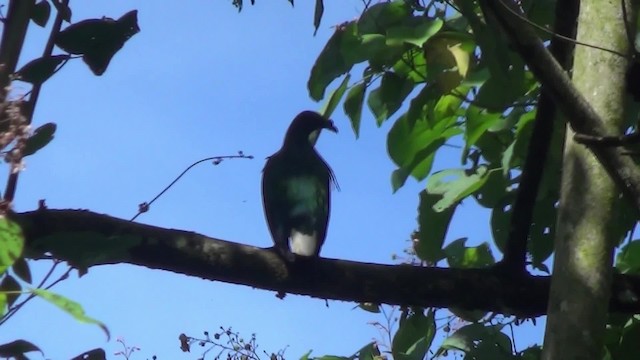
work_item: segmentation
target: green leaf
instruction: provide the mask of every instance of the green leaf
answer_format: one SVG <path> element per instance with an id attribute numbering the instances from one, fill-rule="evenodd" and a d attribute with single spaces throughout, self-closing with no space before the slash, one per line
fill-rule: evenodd
<path id="1" fill-rule="evenodd" d="M 44 83 L 48 79 L 58 70 L 59 66 L 61 66 L 71 57 L 68 55 L 56 55 L 52 56 L 47 56 L 35 59 L 26 64 L 14 74 L 19 80 L 31 83 L 37 85 Z"/>
<path id="2" fill-rule="evenodd" d="M 22 340 L 16 340 L 12 342 L 0 345 L 0 357 L 5 358 L 15 358 L 17 359 L 24 358 L 23 354 L 30 352 L 37 351 L 44 355 L 40 349 L 36 346 L 28 341 Z"/>
<path id="3" fill-rule="evenodd" d="M 339 87 L 334 90 L 330 95 L 328 100 L 325 104 L 320 112 L 325 118 L 330 118 L 335 109 L 340 102 L 345 92 L 349 82 L 350 78 L 350 74 L 347 74 L 339 86 Z"/>
<path id="4" fill-rule="evenodd" d="M 492 76 L 480 87 L 475 102 L 481 106 L 492 112 L 501 113 L 508 107 L 512 105 L 515 100 L 524 95 L 526 89 L 525 82 L 525 71 L 520 61 L 516 61 L 508 67 L 512 70 L 501 69 L 501 76 Z"/>
<path id="5" fill-rule="evenodd" d="M 468 238 L 461 238 L 454 241 L 445 247 L 444 250 L 449 266 L 453 268 L 481 268 L 489 266 L 495 263 L 489 244 L 485 242 L 475 247 L 467 247 L 465 244 Z"/>
<path id="6" fill-rule="evenodd" d="M 399 60 L 393 65 L 393 71 L 402 77 L 410 78 L 415 83 L 424 83 L 427 79 L 427 69 L 426 60 L 424 56 L 424 52 L 420 49 L 412 48 L 403 53 Z"/>
<path id="7" fill-rule="evenodd" d="M 387 149 L 392 160 L 403 170 L 395 172 L 392 178 L 392 183 L 394 187 L 394 191 L 403 184 L 409 173 L 418 180 L 422 180 L 430 173 L 436 151 L 451 137 L 460 134 L 461 130 L 456 124 L 456 117 L 443 118 L 433 125 L 425 116 L 415 120 L 410 119 L 407 112 L 395 122 L 388 134 L 387 141 Z"/>
<path id="8" fill-rule="evenodd" d="M 430 264 L 435 264 L 445 256 L 442 249 L 450 222 L 455 211 L 455 206 L 439 211 L 434 210 L 434 205 L 442 199 L 442 195 L 430 194 L 425 190 L 420 193 L 420 202 L 418 210 L 418 223 L 419 227 L 417 235 L 418 241 L 413 245 L 417 256 Z"/>
<path id="9" fill-rule="evenodd" d="M 39 26 L 41 27 L 45 27 L 47 23 L 51 13 L 51 7 L 47 0 L 41 0 L 32 8 L 31 15 L 31 20 Z"/>
<path id="10" fill-rule="evenodd" d="M 359 44 L 360 40 L 357 36 L 357 31 L 355 22 L 350 22 L 336 27 L 336 30 L 323 49 L 313 65 L 307 85 L 310 95 L 314 100 L 318 101 L 322 99 L 327 86 L 336 78 L 348 72 L 352 67 L 355 62 L 346 60 L 342 53 L 342 49 L 343 43 Z"/>
<path id="11" fill-rule="evenodd" d="M 300 360 L 308 360 L 310 359 L 310 355 L 312 352 L 312 350 L 309 350 L 309 351 L 301 356 Z"/>
<path id="12" fill-rule="evenodd" d="M 377 121 L 377 125 L 379 126 L 396 112 L 402 105 L 404 101 L 413 89 L 414 85 L 413 81 L 408 78 L 404 78 L 399 76 L 393 72 L 385 72 L 382 78 L 380 86 L 376 89 L 371 91 L 368 98 L 368 105 L 375 116 Z"/>
<path id="13" fill-rule="evenodd" d="M 385 34 L 388 28 L 401 23 L 407 18 L 411 16 L 411 7 L 404 1 L 389 1 L 391 2 L 378 3 L 368 8 L 362 15 L 358 21 L 358 27 L 360 34 Z"/>
<path id="14" fill-rule="evenodd" d="M 55 39 L 55 44 L 65 51 L 71 54 L 81 54 L 84 61 L 95 75 L 100 76 L 105 72 L 112 58 L 124 45 L 131 37 L 140 31 L 137 21 L 137 10 L 133 10 L 125 14 L 117 20 L 109 18 L 93 19 L 86 20 L 70 25 L 58 34 Z"/>
<path id="15" fill-rule="evenodd" d="M 434 205 L 434 211 L 441 211 L 455 205 L 462 200 L 475 192 L 482 187 L 488 178 L 489 172 L 486 166 L 480 166 L 474 170 L 456 169 L 443 170 L 434 174 L 428 179 L 426 189 L 428 193 L 442 195 L 442 199 Z M 450 179 L 452 177 L 455 179 Z"/>
<path id="16" fill-rule="evenodd" d="M 358 352 L 348 359 L 355 359 L 357 355 L 357 360 L 369 360 L 378 359 L 380 356 L 380 352 L 375 342 L 371 342 L 361 348 Z"/>
<path id="17" fill-rule="evenodd" d="M 104 331 L 108 339 L 110 338 L 109 330 L 107 328 L 103 323 L 87 316 L 80 304 L 63 296 L 44 289 L 39 289 L 38 288 L 30 290 L 36 295 L 56 306 L 70 315 L 75 318 L 78 322 L 97 325 Z"/>
<path id="18" fill-rule="evenodd" d="M 324 12 L 324 9 L 323 0 L 317 0 L 315 1 L 314 22 L 314 36 L 316 35 L 321 22 L 322 17 Z"/>
<path id="19" fill-rule="evenodd" d="M 441 347 L 436 353 L 436 356 L 440 356 L 446 350 L 458 350 L 469 353 L 477 347 L 477 342 L 493 342 L 494 344 L 500 333 L 500 329 L 502 329 L 503 325 L 484 326 L 483 324 L 470 324 L 461 328 L 442 342 Z"/>
<path id="20" fill-rule="evenodd" d="M 18 224 L 4 217 L 0 217 L 0 274 L 4 273 L 8 267 L 12 266 L 22 254 L 24 246 L 24 238 L 22 230 Z"/>
<path id="21" fill-rule="evenodd" d="M 20 285 L 15 279 L 15 278 L 7 274 L 0 283 L 0 293 L 4 293 L 6 296 L 6 305 L 9 309 L 19 296 L 22 289 Z"/>
<path id="22" fill-rule="evenodd" d="M 343 105 L 344 111 L 346 113 L 350 120 L 352 128 L 357 139 L 359 137 L 359 133 L 362 113 L 362 110 L 365 92 L 367 87 L 365 83 L 359 83 L 351 88 L 348 92 Z"/>
<path id="23" fill-rule="evenodd" d="M 616 258 L 616 267 L 621 273 L 626 274 L 635 274 L 640 272 L 640 240 L 635 239 L 621 249 Z"/>
<path id="24" fill-rule="evenodd" d="M 46 123 L 35 130 L 33 134 L 27 139 L 25 147 L 23 151 L 23 156 L 27 156 L 32 155 L 44 147 L 54 138 L 54 134 L 57 127 L 55 123 Z"/>
<path id="25" fill-rule="evenodd" d="M 468 149 L 472 147 L 489 128 L 501 121 L 502 115 L 498 113 L 488 113 L 482 109 L 475 106 L 469 106 L 466 113 L 465 140 L 465 148 Z"/>
<path id="26" fill-rule="evenodd" d="M 425 42 L 439 31 L 443 25 L 443 21 L 440 19 L 431 19 L 421 16 L 415 16 L 406 19 L 400 24 L 387 29 L 387 43 L 391 45 L 403 44 L 404 43 L 412 44 L 419 47 L 423 46 Z"/>
<path id="27" fill-rule="evenodd" d="M 392 349 L 393 358 L 399 360 L 422 360 L 430 347 L 436 332 L 436 327 L 434 315 L 434 311 L 430 309 L 425 316 L 422 310 L 417 311 L 411 315 L 404 311 L 400 321 L 400 325 L 396 333 L 393 338 L 391 351 Z"/>

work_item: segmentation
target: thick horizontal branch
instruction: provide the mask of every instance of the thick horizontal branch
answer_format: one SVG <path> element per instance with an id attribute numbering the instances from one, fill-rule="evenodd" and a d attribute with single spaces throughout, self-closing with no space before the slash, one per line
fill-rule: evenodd
<path id="1" fill-rule="evenodd" d="M 263 249 L 208 237 L 192 232 L 149 226 L 83 210 L 39 210 L 15 215 L 15 220 L 21 224 L 27 241 L 26 257 L 41 258 L 47 253 L 82 270 L 95 265 L 125 263 L 165 270 L 206 279 L 245 285 L 278 292 L 305 295 L 325 299 L 426 307 L 474 309 L 521 316 L 537 316 L 545 313 L 549 287 L 549 277 L 517 276 L 494 269 L 458 269 L 430 268 L 405 265 L 386 265 L 330 259 L 300 259 L 288 267 L 271 249 Z M 640 278 L 627 276 L 616 276 L 611 306 L 613 312 L 640 313 Z"/>

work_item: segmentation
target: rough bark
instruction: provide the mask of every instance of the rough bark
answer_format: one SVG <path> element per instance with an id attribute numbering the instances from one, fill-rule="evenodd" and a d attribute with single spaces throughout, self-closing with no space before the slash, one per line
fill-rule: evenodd
<path id="1" fill-rule="evenodd" d="M 161 228 L 132 222 L 82 210 L 39 210 L 13 215 L 14 219 L 22 226 L 27 242 L 26 256 L 30 258 L 42 258 L 50 256 L 67 261 L 82 271 L 97 265 L 125 263 L 170 271 L 212 280 L 244 285 L 284 293 L 300 294 L 324 299 L 444 308 L 453 307 L 489 311 L 526 317 L 545 314 L 549 287 L 549 277 L 530 276 L 515 277 L 499 268 L 475 269 L 455 269 L 431 268 L 403 265 L 383 265 L 322 258 L 298 262 L 291 266 L 286 266 L 274 251 L 207 237 L 193 232 Z M 613 285 L 612 311 L 631 313 L 640 312 L 640 277 L 618 276 Z"/>
<path id="2" fill-rule="evenodd" d="M 568 128 L 565 150 L 560 201 L 556 231 L 554 263 L 544 344 L 543 359 L 601 359 L 604 341 L 604 333 L 607 317 L 612 275 L 613 250 L 622 235 L 616 229 L 616 211 L 619 206 L 619 191 L 596 157 L 587 148 L 573 140 L 573 131 Z M 602 119 L 604 127 L 609 134 L 621 134 L 624 119 L 624 79 L 627 62 L 625 58 L 600 50 L 578 45 L 575 52 L 573 75 L 574 84 Z M 601 44 L 620 53 L 629 51 L 620 1 L 591 0 L 581 1 L 578 22 L 577 40 L 584 43 Z"/>

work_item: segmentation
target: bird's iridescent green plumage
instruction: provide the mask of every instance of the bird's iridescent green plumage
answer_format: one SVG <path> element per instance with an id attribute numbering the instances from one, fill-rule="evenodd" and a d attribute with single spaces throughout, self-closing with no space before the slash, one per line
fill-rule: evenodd
<path id="1" fill-rule="evenodd" d="M 268 159 L 263 171 L 262 190 L 264 211 L 271 234 L 276 247 L 288 260 L 292 259 L 291 253 L 306 256 L 318 256 L 321 247 L 325 240 L 330 212 L 330 198 L 331 182 L 337 186 L 332 170 L 317 152 L 310 141 L 310 135 L 325 128 L 333 131 L 337 131 L 332 122 L 313 112 L 306 111 L 300 114 L 294 119 L 287 132 L 282 148 Z"/>

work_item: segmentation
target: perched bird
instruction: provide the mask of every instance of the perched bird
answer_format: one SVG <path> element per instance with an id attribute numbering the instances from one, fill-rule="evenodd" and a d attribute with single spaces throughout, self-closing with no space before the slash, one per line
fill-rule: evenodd
<path id="1" fill-rule="evenodd" d="M 281 149 L 268 158 L 263 170 L 262 185 L 263 206 L 268 226 L 276 248 L 287 261 L 295 260 L 294 254 L 305 256 L 318 256 L 321 248 L 325 240 L 330 212 L 330 198 L 331 182 L 338 190 L 339 188 L 332 170 L 314 148 L 315 143 L 322 128 L 338 133 L 332 121 L 315 112 L 305 111 L 296 116 L 287 130 Z"/>

